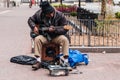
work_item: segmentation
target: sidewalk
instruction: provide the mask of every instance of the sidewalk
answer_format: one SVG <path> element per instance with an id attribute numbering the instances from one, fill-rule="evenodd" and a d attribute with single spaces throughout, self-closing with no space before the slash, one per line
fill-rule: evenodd
<path id="1" fill-rule="evenodd" d="M 1 7 L 0 5 L 0 14 L 6 13 L 7 12 L 13 9 L 11 8 L 13 7 L 6 8 L 8 7 Z"/>
<path id="2" fill-rule="evenodd" d="M 0 7 L 0 13 L 2 11 L 9 10 L 11 8 Z"/>
<path id="3" fill-rule="evenodd" d="M 28 5 L 23 5 L 23 6 L 15 8 L 14 8 L 9 12 L 2 14 L 0 14 L 0 38 L 1 36 L 0 43 L 0 53 L 1 51 L 0 60 L 0 80 L 119 80 L 120 78 L 119 73 L 120 75 L 120 53 L 104 53 L 106 54 L 100 53 L 88 53 L 90 62 L 89 63 L 87 66 L 83 64 L 78 66 L 77 69 L 83 74 L 69 74 L 69 76 L 65 76 L 55 77 L 49 76 L 49 71 L 45 69 L 40 69 L 36 71 L 32 71 L 32 69 L 30 65 L 23 65 L 12 63 L 10 62 L 10 58 L 15 56 L 22 55 L 27 55 L 32 56 L 34 55 L 30 53 L 31 46 L 30 35 L 30 29 L 27 23 L 28 18 L 36 12 L 39 8 L 34 6 L 35 7 L 29 8 Z"/>

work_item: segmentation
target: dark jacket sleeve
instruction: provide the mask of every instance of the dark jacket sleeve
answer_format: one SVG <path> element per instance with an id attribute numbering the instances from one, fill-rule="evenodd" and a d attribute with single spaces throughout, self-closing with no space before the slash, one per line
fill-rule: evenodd
<path id="1" fill-rule="evenodd" d="M 55 33 L 59 35 L 65 35 L 66 34 L 68 30 L 66 30 L 65 31 L 64 26 L 67 25 L 67 21 L 64 15 L 62 14 L 59 20 L 58 21 L 58 26 L 62 27 L 57 29 L 56 29 Z"/>
<path id="2" fill-rule="evenodd" d="M 37 17 L 37 15 L 39 11 L 37 11 L 33 16 L 29 17 L 28 22 L 29 27 L 33 30 L 36 24 L 38 24 Z"/>

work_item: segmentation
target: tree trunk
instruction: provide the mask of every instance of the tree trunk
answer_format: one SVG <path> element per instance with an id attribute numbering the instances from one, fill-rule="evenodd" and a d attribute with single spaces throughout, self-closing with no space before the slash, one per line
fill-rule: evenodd
<path id="1" fill-rule="evenodd" d="M 60 0 L 60 4 L 62 5 L 62 0 Z"/>
<path id="2" fill-rule="evenodd" d="M 52 3 L 52 0 L 50 0 L 50 3 Z"/>
<path id="3" fill-rule="evenodd" d="M 102 0 L 101 5 L 101 14 L 103 18 L 104 19 L 105 19 L 106 13 L 106 0 Z"/>

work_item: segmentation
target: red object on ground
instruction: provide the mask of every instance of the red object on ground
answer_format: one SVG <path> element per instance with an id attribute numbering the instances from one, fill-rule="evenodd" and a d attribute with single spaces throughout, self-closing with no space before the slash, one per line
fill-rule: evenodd
<path id="1" fill-rule="evenodd" d="M 31 0 L 33 5 L 34 3 L 35 5 L 35 0 Z"/>

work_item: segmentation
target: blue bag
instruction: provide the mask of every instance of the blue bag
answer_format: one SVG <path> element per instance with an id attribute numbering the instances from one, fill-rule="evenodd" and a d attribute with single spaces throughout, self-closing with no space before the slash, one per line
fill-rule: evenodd
<path id="1" fill-rule="evenodd" d="M 77 63 L 84 62 L 86 66 L 89 62 L 88 59 L 88 55 L 86 54 L 84 54 L 77 50 L 71 50 L 70 48 L 69 53 L 69 59 L 68 59 L 71 67 L 77 66 L 76 65 Z"/>

